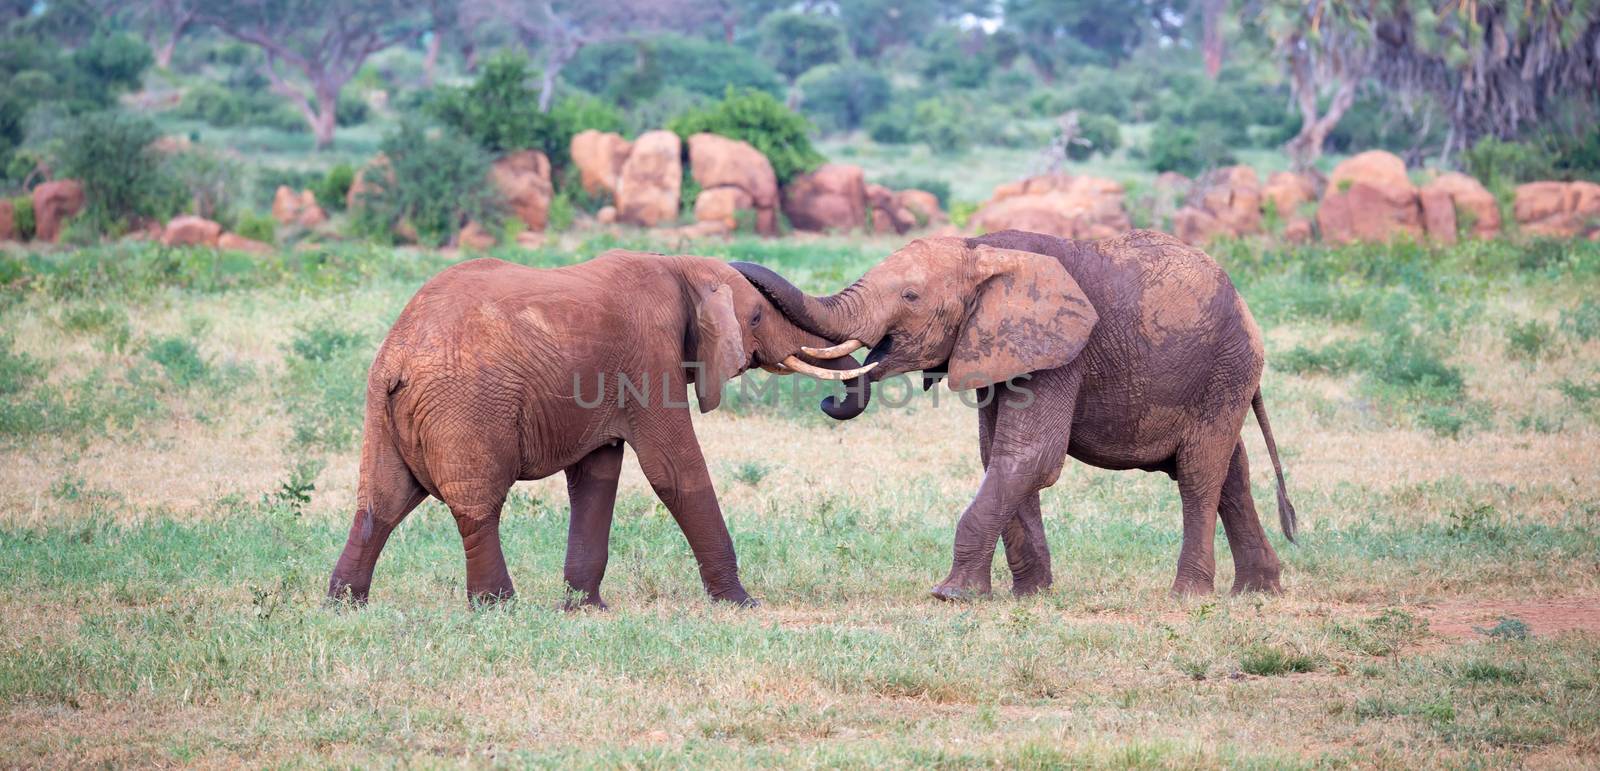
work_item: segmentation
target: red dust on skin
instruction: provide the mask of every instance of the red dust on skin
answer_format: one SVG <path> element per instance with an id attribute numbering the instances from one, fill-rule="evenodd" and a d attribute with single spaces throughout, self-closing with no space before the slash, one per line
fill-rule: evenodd
<path id="1" fill-rule="evenodd" d="M 612 251 L 584 263 L 545 271 L 485 258 L 447 268 L 420 289 L 393 325 L 370 369 L 356 511 L 347 542 L 329 581 L 329 597 L 365 602 L 376 562 L 390 534 L 413 508 L 430 495 L 444 501 L 456 520 L 466 556 L 468 598 L 474 603 L 498 601 L 514 595 L 498 535 L 501 508 L 512 483 L 566 473 L 572 515 L 563 576 L 576 604 L 603 605 L 599 590 L 605 571 L 623 442 L 635 449 L 641 469 L 689 541 L 705 589 L 713 598 L 746 605 L 752 601 L 739 579 L 735 554 L 690 417 L 687 388 L 693 382 L 701 413 L 718 407 L 724 382 L 751 366 L 770 365 L 828 341 L 794 327 L 734 269 L 717 259 Z M 623 379 L 660 388 L 649 398 L 624 400 L 618 390 Z M 606 389 L 585 407 L 574 394 L 574 377 Z M 848 358 L 817 363 L 831 370 L 849 369 L 855 363 Z"/>

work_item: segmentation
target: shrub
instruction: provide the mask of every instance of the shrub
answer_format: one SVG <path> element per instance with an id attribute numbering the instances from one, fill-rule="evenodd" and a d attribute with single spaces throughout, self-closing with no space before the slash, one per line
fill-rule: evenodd
<path id="1" fill-rule="evenodd" d="M 358 94 L 345 89 L 338 94 L 335 110 L 335 120 L 337 125 L 342 127 L 361 125 L 368 120 L 370 109 L 369 105 L 365 98 Z"/>
<path id="2" fill-rule="evenodd" d="M 1240 660 L 1241 670 L 1249 674 L 1260 676 L 1273 676 L 1294 673 L 1305 673 L 1317 670 L 1317 661 L 1312 657 L 1302 654 L 1286 652 L 1278 648 L 1264 645 L 1255 645 L 1245 651 Z"/>
<path id="3" fill-rule="evenodd" d="M 311 189 L 321 208 L 331 212 L 345 210 L 348 192 L 353 183 L 357 171 L 352 164 L 341 162 L 332 167 L 324 176 L 312 183 Z"/>
<path id="4" fill-rule="evenodd" d="M 502 205 L 491 185 L 484 184 L 492 161 L 481 147 L 450 131 L 429 131 L 409 120 L 384 137 L 379 149 L 388 158 L 394 184 L 377 174 L 370 175 L 373 192 L 365 196 L 356 224 L 357 231 L 381 239 L 402 223 L 409 223 L 424 244 L 436 246 L 446 243 L 470 220 L 492 229 L 499 226 Z"/>
<path id="5" fill-rule="evenodd" d="M 310 129 L 301 115 L 267 90 L 236 86 L 232 88 L 210 83 L 203 83 L 189 90 L 174 113 L 178 116 L 203 122 L 211 126 L 222 128 L 241 126 L 263 126 L 292 133 L 305 133 Z"/>
<path id="6" fill-rule="evenodd" d="M 245 212 L 238 217 L 234 226 L 234 232 L 243 237 L 267 243 L 273 243 L 276 238 L 276 220 L 270 215 L 253 212 Z"/>
<path id="7" fill-rule="evenodd" d="M 917 102 L 913 109 L 911 134 L 913 138 L 926 143 L 935 153 L 950 154 L 963 152 L 970 147 L 972 140 L 968 115 L 949 100 L 934 98 Z"/>
<path id="8" fill-rule="evenodd" d="M 842 60 L 848 55 L 848 45 L 843 27 L 836 19 L 816 14 L 780 12 L 768 15 L 759 25 L 760 54 L 781 74 L 792 81 L 805 72 L 817 66 Z"/>
<path id="9" fill-rule="evenodd" d="M 1120 128 L 1116 120 L 1110 116 L 1090 113 L 1080 115 L 1078 122 L 1078 139 L 1083 141 L 1070 143 L 1067 148 L 1067 155 L 1074 160 L 1086 160 L 1094 154 L 1107 156 L 1114 152 L 1121 144 Z"/>
<path id="10" fill-rule="evenodd" d="M 184 194 L 185 201 L 182 205 L 190 212 L 229 226 L 233 221 L 233 212 L 238 187 L 235 182 L 241 174 L 240 166 L 237 162 L 199 147 L 195 147 L 164 157 L 162 165 L 163 173 L 169 175 Z"/>
<path id="11" fill-rule="evenodd" d="M 676 89 L 713 98 L 721 96 L 728 86 L 759 89 L 778 95 L 782 85 L 776 72 L 746 49 L 719 41 L 666 35 L 637 41 L 611 41 L 586 46 L 561 72 L 565 80 L 583 90 L 604 97 L 606 104 L 618 104 L 631 107 L 650 100 L 665 90 Z"/>
<path id="12" fill-rule="evenodd" d="M 745 141 L 763 153 L 771 163 L 780 183 L 786 183 L 795 176 L 812 170 L 826 161 L 813 147 L 809 138 L 810 124 L 806 119 L 790 110 L 770 94 L 755 90 L 736 91 L 730 87 L 723 100 L 705 108 L 684 113 L 670 122 L 667 127 L 685 139 L 696 133 L 707 132 Z"/>
<path id="13" fill-rule="evenodd" d="M 1462 165 L 1470 175 L 1476 178 L 1491 190 L 1504 191 L 1521 182 L 1552 178 L 1555 172 L 1553 156 L 1544 148 L 1534 143 L 1520 143 L 1503 141 L 1493 137 L 1485 137 L 1462 153 Z"/>
<path id="14" fill-rule="evenodd" d="M 1600 303 L 1592 299 L 1585 299 L 1576 309 L 1560 311 L 1560 326 L 1568 334 L 1583 342 L 1587 342 L 1600 337 Z"/>
<path id="15" fill-rule="evenodd" d="M 1147 153 L 1147 165 L 1156 172 L 1174 171 L 1193 177 L 1209 169 L 1234 163 L 1234 157 L 1221 131 L 1212 124 L 1204 124 L 1194 127 L 1182 126 L 1167 120 L 1159 121 L 1152 133 Z"/>
<path id="16" fill-rule="evenodd" d="M 197 346 L 189 339 L 178 337 L 167 337 L 153 341 L 146 353 L 146 357 L 161 366 L 171 381 L 181 389 L 203 381 L 210 373 L 210 365 L 200 356 Z"/>
<path id="17" fill-rule="evenodd" d="M 873 141 L 885 144 L 907 144 L 913 141 L 912 130 L 913 119 L 911 106 L 904 104 L 894 104 L 890 108 L 871 117 L 866 123 L 868 135 Z"/>
<path id="18" fill-rule="evenodd" d="M 591 100 L 567 98 L 555 100 L 549 113 L 539 112 L 539 91 L 530 84 L 532 77 L 527 60 L 516 54 L 502 52 L 485 63 L 477 80 L 466 88 L 441 88 L 428 103 L 428 111 L 442 123 L 470 139 L 487 152 L 496 155 L 511 151 L 533 149 L 544 152 L 556 168 L 564 167 L 567 162 L 571 137 L 580 131 L 589 128 L 612 130 L 621 124 L 620 116 Z"/>
<path id="19" fill-rule="evenodd" d="M 183 194 L 179 184 L 163 167 L 163 161 L 148 146 L 160 135 L 154 124 L 147 119 L 112 111 L 84 115 L 63 142 L 60 157 L 60 171 L 64 177 L 76 179 L 82 183 L 85 195 L 85 210 L 75 220 L 96 233 L 120 233 L 137 218 L 164 220 L 181 209 Z"/>
<path id="20" fill-rule="evenodd" d="M 1511 358 L 1529 361 L 1537 361 L 1556 349 L 1557 345 L 1555 329 L 1549 324 L 1536 320 L 1509 323 L 1506 330 L 1507 352 Z"/>
<path id="21" fill-rule="evenodd" d="M 13 220 L 19 239 L 24 241 L 31 240 L 34 235 L 36 227 L 35 213 L 31 196 L 23 195 L 12 199 L 13 211 Z"/>
<path id="22" fill-rule="evenodd" d="M 834 130 L 850 130 L 861 126 L 868 117 L 883 110 L 890 101 L 891 89 L 888 79 L 871 67 L 858 63 L 822 65 L 809 71 L 799 79 L 798 86 L 802 95 L 802 109 L 822 126 Z"/>

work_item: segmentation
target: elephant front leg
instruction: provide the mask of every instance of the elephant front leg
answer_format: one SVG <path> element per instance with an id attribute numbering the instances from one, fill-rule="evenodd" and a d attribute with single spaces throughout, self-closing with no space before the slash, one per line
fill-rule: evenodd
<path id="1" fill-rule="evenodd" d="M 564 565 L 564 577 L 568 592 L 566 608 L 570 610 L 582 606 L 607 607 L 600 595 L 600 586 L 608 563 L 609 537 L 623 452 L 622 445 L 618 442 L 595 450 L 565 471 L 571 510 L 567 550 Z"/>
<path id="2" fill-rule="evenodd" d="M 1049 585 L 1049 558 L 1038 508 L 1038 491 L 1053 484 L 1059 474 L 1069 445 L 1071 420 L 1082 375 L 1072 367 L 1036 373 L 1025 392 L 1000 392 L 990 439 L 985 474 L 977 494 L 957 524 L 952 567 L 946 578 L 932 589 L 933 596 L 946 600 L 963 599 L 990 593 L 990 573 L 997 541 L 1008 528 L 1008 563 L 1012 565 L 1014 578 L 1023 577 L 1013 588 L 1023 594 Z"/>
<path id="3" fill-rule="evenodd" d="M 651 437 L 649 442 L 637 441 L 633 444 L 642 470 L 657 495 L 667 507 L 684 534 L 696 559 L 704 588 L 713 599 L 750 607 L 757 604 L 740 583 L 734 546 L 724 520 L 688 414 L 681 411 L 664 411 L 648 418 L 639 435 Z"/>
<path id="4" fill-rule="evenodd" d="M 1002 533 L 1008 567 L 1012 575 L 1012 592 L 1014 596 L 1023 597 L 1047 590 L 1054 584 L 1049 547 L 1043 528 L 1039 494 L 1035 493 L 1020 504 L 1016 515 L 1010 519 Z"/>

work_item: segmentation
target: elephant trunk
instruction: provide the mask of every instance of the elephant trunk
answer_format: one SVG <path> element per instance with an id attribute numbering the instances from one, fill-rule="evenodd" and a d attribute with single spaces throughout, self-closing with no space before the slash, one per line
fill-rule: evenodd
<path id="1" fill-rule="evenodd" d="M 872 385 L 866 374 L 843 381 L 846 393 L 842 400 L 833 395 L 825 396 L 820 405 L 820 409 L 830 417 L 841 421 L 853 419 L 858 416 L 866 409 L 871 398 Z M 844 356 L 839 358 L 816 360 L 816 365 L 832 370 L 843 370 L 856 368 L 854 357 Z"/>
<path id="2" fill-rule="evenodd" d="M 778 308 L 797 327 L 834 343 L 840 343 L 854 336 L 850 332 L 850 318 L 843 310 L 839 295 L 820 298 L 808 295 L 771 269 L 750 262 L 733 262 L 729 265 L 740 273 Z"/>

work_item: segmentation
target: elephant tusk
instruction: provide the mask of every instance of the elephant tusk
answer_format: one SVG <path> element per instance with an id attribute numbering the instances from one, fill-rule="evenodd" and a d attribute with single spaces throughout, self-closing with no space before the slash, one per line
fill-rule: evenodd
<path id="1" fill-rule="evenodd" d="M 848 370 L 828 370 L 805 362 L 793 354 L 783 360 L 783 365 L 793 371 L 823 380 L 840 381 L 858 377 L 876 368 L 879 362 L 873 362 L 857 368 Z"/>
<path id="2" fill-rule="evenodd" d="M 765 371 L 777 375 L 789 375 L 794 372 L 781 364 L 763 364 L 759 367 Z"/>
<path id="3" fill-rule="evenodd" d="M 850 339 L 842 343 L 829 347 L 822 348 L 802 347 L 801 351 L 810 356 L 821 359 L 833 359 L 842 357 L 851 353 L 864 345 L 858 339 Z"/>

